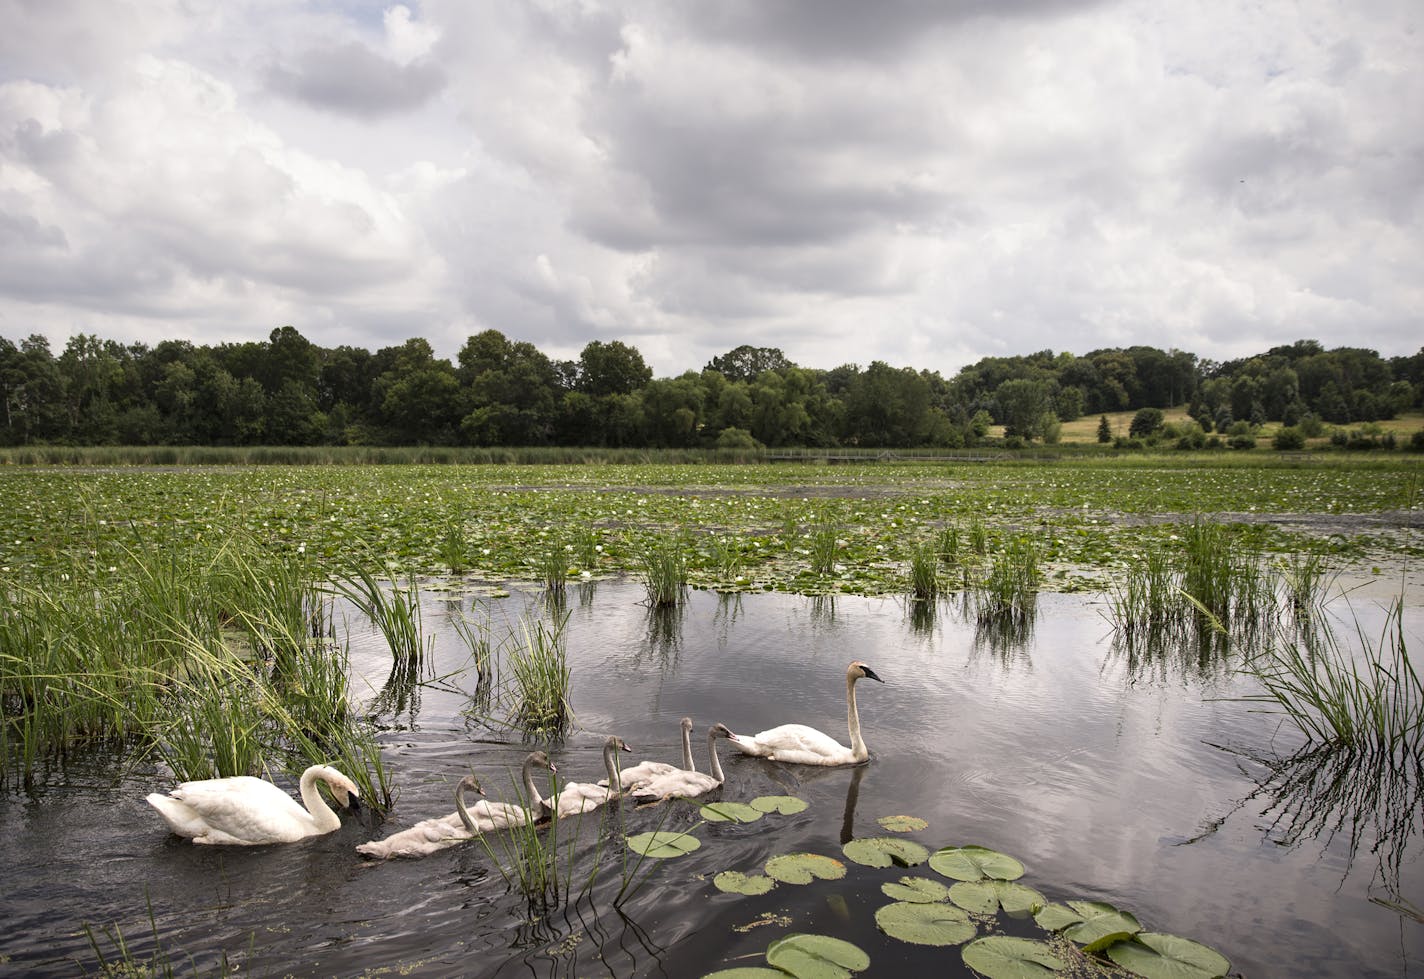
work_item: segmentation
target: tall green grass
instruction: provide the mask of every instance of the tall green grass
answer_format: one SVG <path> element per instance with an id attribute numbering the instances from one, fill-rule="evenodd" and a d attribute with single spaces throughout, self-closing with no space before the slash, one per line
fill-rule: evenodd
<path id="1" fill-rule="evenodd" d="M 654 606 L 668 606 L 680 604 L 687 590 L 689 561 L 684 534 L 677 533 L 655 537 L 645 541 L 637 556 L 638 568 L 643 578 L 649 603 Z"/>
<path id="2" fill-rule="evenodd" d="M 565 731 L 572 717 L 569 701 L 571 675 L 563 632 L 568 619 L 565 615 L 552 623 L 524 618 L 521 624 L 522 641 L 515 646 L 508 659 L 508 669 L 514 685 L 515 705 L 513 716 L 516 724 L 530 737 L 558 737 Z"/>
<path id="3" fill-rule="evenodd" d="M 973 592 L 976 616 L 980 621 L 995 620 L 1022 623 L 1031 621 L 1035 617 L 1040 576 L 1038 547 L 1031 538 L 1020 536 L 1014 538 L 993 557 L 988 571 L 977 584 Z"/>
<path id="4" fill-rule="evenodd" d="M 424 660 L 429 641 L 424 634 L 418 583 L 412 574 L 403 585 L 392 577 L 383 582 L 363 566 L 354 571 L 334 577 L 329 586 L 332 593 L 346 599 L 371 621 L 384 637 L 393 656 L 397 659 L 419 663 Z"/>
<path id="5" fill-rule="evenodd" d="M 828 575 L 833 572 L 839 551 L 839 525 L 824 514 L 814 526 L 810 533 L 810 565 L 812 572 L 818 575 Z"/>
<path id="6" fill-rule="evenodd" d="M 909 557 L 908 572 L 910 595 L 915 601 L 933 603 L 940 595 L 939 566 L 941 552 L 937 541 L 921 541 L 911 545 Z"/>
<path id="7" fill-rule="evenodd" d="M 1424 761 L 1424 685 L 1409 656 L 1403 623 L 1403 598 L 1392 604 L 1379 640 L 1366 635 L 1357 620 L 1354 635 L 1357 651 L 1344 647 L 1332 629 L 1313 631 L 1303 639 L 1298 631 L 1281 629 L 1272 641 L 1248 660 L 1240 671 L 1260 683 L 1263 691 L 1243 699 L 1285 716 L 1314 744 L 1332 748 L 1353 750 L 1394 759 L 1412 759 L 1415 766 Z"/>

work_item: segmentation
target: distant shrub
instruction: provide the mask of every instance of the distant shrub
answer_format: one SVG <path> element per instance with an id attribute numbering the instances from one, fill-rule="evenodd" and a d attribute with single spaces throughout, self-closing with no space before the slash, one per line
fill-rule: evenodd
<path id="1" fill-rule="evenodd" d="M 1306 442 L 1305 437 L 1298 428 L 1288 426 L 1279 430 L 1273 438 L 1273 448 L 1279 451 L 1298 451 L 1304 449 Z"/>
<path id="2" fill-rule="evenodd" d="M 1119 436 L 1114 443 L 1115 450 L 1141 450 L 1145 448 L 1145 444 L 1141 439 L 1124 437 Z"/>
<path id="3" fill-rule="evenodd" d="M 1317 438 L 1324 434 L 1324 424 L 1318 416 L 1306 411 L 1300 418 L 1296 426 L 1306 438 Z"/>
<path id="4" fill-rule="evenodd" d="M 1138 410 L 1131 421 L 1129 429 L 1129 436 L 1135 438 L 1147 438 L 1163 428 L 1164 415 L 1161 409 L 1148 407 Z"/>
<path id="5" fill-rule="evenodd" d="M 1408 450 L 1414 452 L 1424 452 L 1424 429 L 1420 429 L 1412 434 L 1408 446 Z"/>
<path id="6" fill-rule="evenodd" d="M 748 449 L 759 448 L 763 445 L 747 431 L 736 427 L 729 427 L 722 430 L 718 436 L 715 444 L 717 449 Z"/>

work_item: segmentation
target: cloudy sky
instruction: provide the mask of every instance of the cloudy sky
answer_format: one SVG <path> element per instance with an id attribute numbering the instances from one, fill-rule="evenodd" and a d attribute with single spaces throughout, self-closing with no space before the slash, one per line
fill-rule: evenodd
<path id="1" fill-rule="evenodd" d="M 1400 355 L 1424 344 L 1424 11 L 1418 0 L 1128 0 L 318 0 L 0 0 L 0 337 L 49 336 L 57 354 L 75 332 L 130 342 L 260 340 L 287 323 L 318 344 L 381 348 L 419 335 L 451 359 L 468 335 L 490 327 L 565 359 L 594 339 L 632 343 L 660 376 L 676 375 L 742 343 L 778 347 L 804 367 L 883 361 L 951 373 L 983 356 L 1149 344 L 1224 360 L 1304 337 Z"/>

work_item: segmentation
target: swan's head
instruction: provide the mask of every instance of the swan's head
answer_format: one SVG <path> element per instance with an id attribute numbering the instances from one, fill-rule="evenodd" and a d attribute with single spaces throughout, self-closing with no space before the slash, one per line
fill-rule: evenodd
<path id="1" fill-rule="evenodd" d="M 880 682 L 884 682 L 868 665 L 860 661 L 853 661 L 848 668 L 847 675 L 851 680 L 866 678 Z"/>
<path id="2" fill-rule="evenodd" d="M 709 728 L 709 738 L 721 737 L 730 739 L 736 737 L 723 723 L 716 723 Z"/>
<path id="3" fill-rule="evenodd" d="M 528 763 L 536 767 L 544 768 L 556 774 L 558 770 L 554 764 L 545 752 L 541 750 L 536 750 L 527 756 Z"/>
<path id="4" fill-rule="evenodd" d="M 626 751 L 630 752 L 634 749 L 621 738 L 617 736 L 611 736 L 607 739 L 605 751 Z"/>
<path id="5" fill-rule="evenodd" d="M 694 723 L 691 717 L 683 717 L 680 722 L 681 729 L 686 732 L 690 733 L 694 727 Z"/>
<path id="6" fill-rule="evenodd" d="M 457 797 L 462 795 L 467 792 L 472 792 L 480 796 L 484 795 L 482 788 L 478 780 L 474 774 L 467 774 L 461 780 L 456 789 Z"/>
<path id="7" fill-rule="evenodd" d="M 318 775 L 327 785 L 334 800 L 342 807 L 360 811 L 360 792 L 354 782 L 338 770 L 330 766 L 321 766 Z"/>

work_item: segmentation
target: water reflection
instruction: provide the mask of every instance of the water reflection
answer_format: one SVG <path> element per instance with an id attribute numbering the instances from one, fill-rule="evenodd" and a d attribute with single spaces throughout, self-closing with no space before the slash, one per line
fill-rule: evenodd
<path id="1" fill-rule="evenodd" d="M 1394 901 L 1401 901 L 1401 871 L 1415 836 L 1421 833 L 1419 813 L 1424 812 L 1424 762 L 1414 755 L 1395 756 L 1323 747 L 1311 747 L 1286 757 L 1263 756 L 1241 748 L 1223 748 L 1264 772 L 1256 780 L 1256 788 L 1205 833 L 1185 842 L 1192 843 L 1217 830 L 1233 814 L 1256 803 L 1264 803 L 1257 816 L 1265 819 L 1265 838 L 1290 849 L 1312 839 L 1327 847 L 1338 842 L 1345 848 L 1346 862 L 1343 876 L 1348 876 L 1363 847 L 1375 856 L 1374 879 Z"/>
<path id="2" fill-rule="evenodd" d="M 840 841 L 842 845 L 854 838 L 854 829 L 855 813 L 858 802 L 860 784 L 869 765 L 861 765 L 854 768 L 848 785 L 840 835 Z"/>
<path id="3" fill-rule="evenodd" d="M 647 638 L 646 653 L 663 669 L 676 666 L 679 649 L 682 641 L 682 629 L 684 613 L 683 605 L 652 605 L 647 608 Z"/>
<path id="4" fill-rule="evenodd" d="M 913 598 L 907 604 L 908 620 L 911 631 L 918 636 L 925 637 L 931 636 L 935 629 L 939 607 L 937 601 Z"/>
<path id="5" fill-rule="evenodd" d="M 837 608 L 835 595 L 826 594 L 811 596 L 809 600 L 809 612 L 811 624 L 815 627 L 823 629 L 829 629 L 834 628 L 836 621 L 836 612 Z"/>
<path id="6" fill-rule="evenodd" d="M 1121 662 L 1130 682 L 1165 681 L 1174 676 L 1185 676 L 1203 679 L 1222 678 L 1230 672 L 1228 658 L 1231 642 L 1225 634 L 1208 631 L 1184 634 L 1176 634 L 1161 630 L 1138 632 L 1115 630 L 1109 643 L 1105 663 Z"/>

